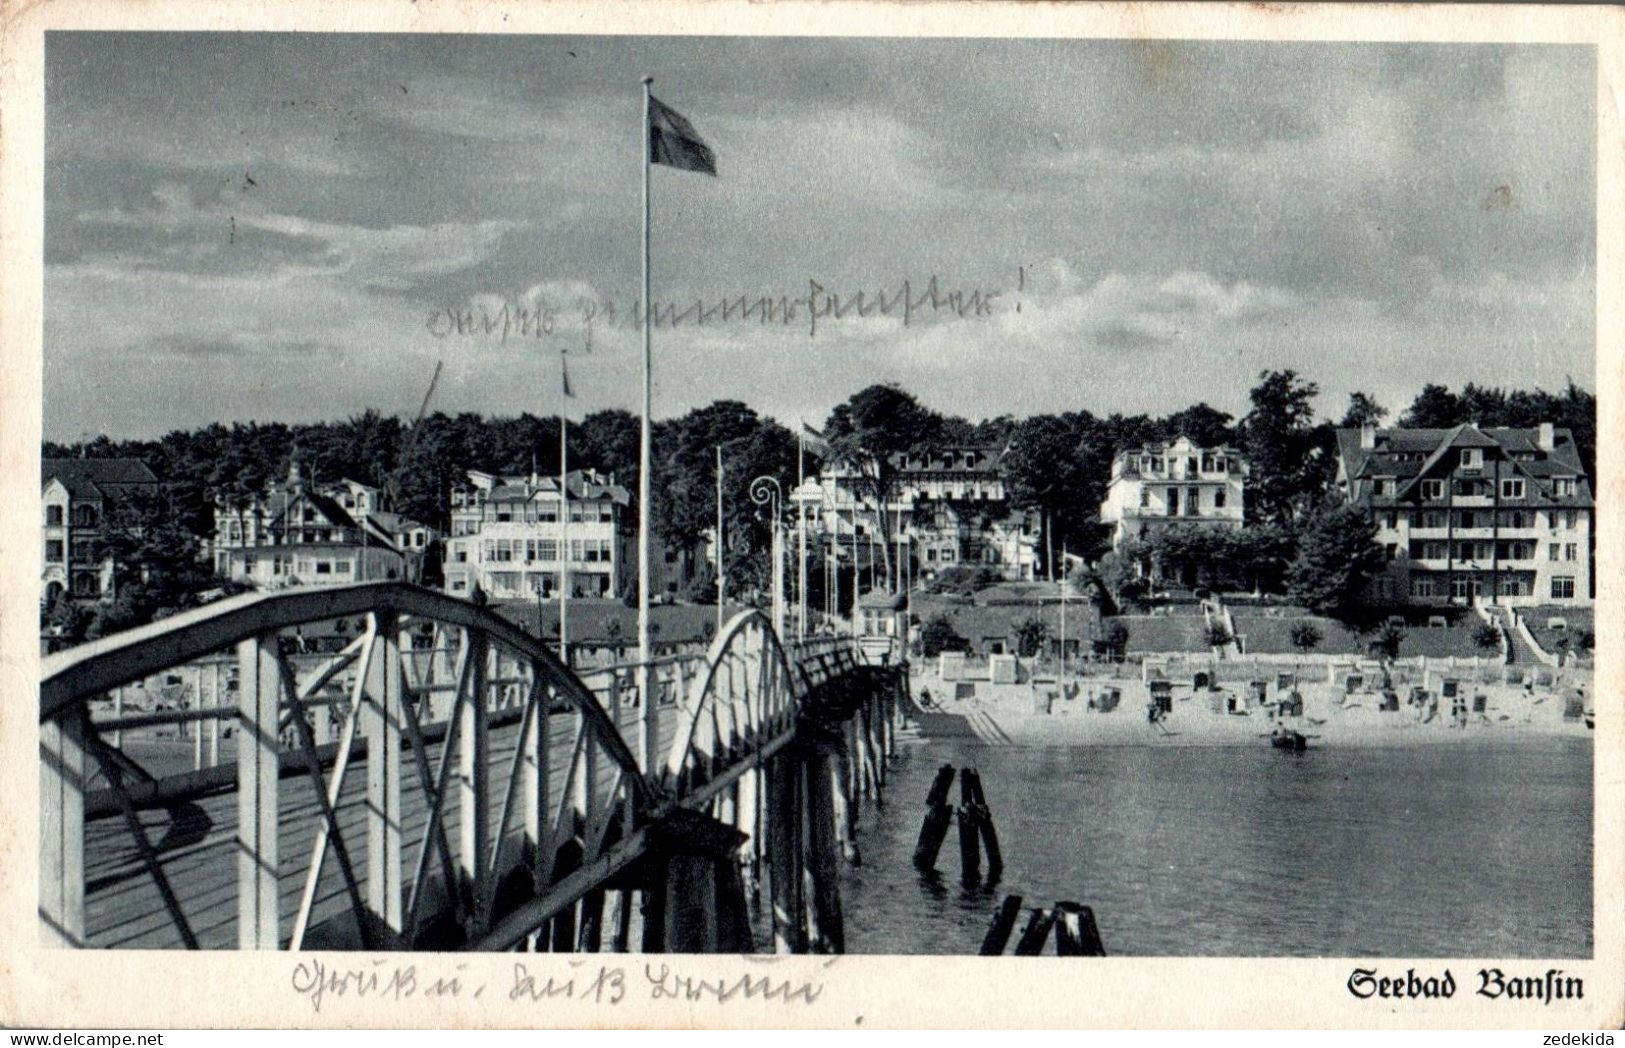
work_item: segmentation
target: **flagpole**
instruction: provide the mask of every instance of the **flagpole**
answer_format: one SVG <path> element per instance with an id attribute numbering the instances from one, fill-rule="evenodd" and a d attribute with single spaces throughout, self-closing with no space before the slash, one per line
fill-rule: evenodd
<path id="1" fill-rule="evenodd" d="M 1063 683 L 1067 667 L 1066 636 L 1066 616 L 1067 594 L 1066 590 L 1068 570 L 1067 557 L 1067 545 L 1063 540 L 1063 555 L 1061 565 L 1060 594 L 1060 633 L 1061 649 L 1060 653 L 1061 669 L 1061 676 Z"/>
<path id="2" fill-rule="evenodd" d="M 567 484 L 568 466 L 566 422 L 567 376 L 562 378 L 560 401 L 559 433 L 560 463 L 559 483 L 560 487 L 560 557 L 561 565 L 559 599 L 559 653 L 561 661 L 569 666 L 567 613 L 570 588 L 569 506 Z M 561 370 L 564 365 L 561 351 Z"/>
<path id="3" fill-rule="evenodd" d="M 644 76 L 642 80 L 643 91 L 642 124 L 638 135 L 642 184 L 641 299 L 643 340 L 642 399 L 640 446 L 638 561 L 638 635 L 639 663 L 636 676 L 636 684 L 643 715 L 640 722 L 640 739 L 644 773 L 653 773 L 658 739 L 655 722 L 656 704 L 651 693 L 649 662 L 652 656 L 650 638 L 650 504 L 652 456 L 651 449 L 651 408 L 652 332 L 650 323 L 651 267 L 650 105 L 652 77 Z"/>
<path id="4" fill-rule="evenodd" d="M 720 636 L 724 625 L 725 571 L 723 544 L 724 540 L 723 503 L 723 465 L 722 448 L 719 444 L 716 448 L 716 529 L 715 536 L 717 591 L 717 636 Z"/>
<path id="5" fill-rule="evenodd" d="M 805 508 L 802 489 L 805 483 L 804 451 L 805 423 L 801 423 L 798 429 L 798 481 L 796 497 L 797 520 L 798 568 L 798 639 L 804 639 L 806 634 L 806 621 L 808 610 L 806 590 L 807 580 Z"/>

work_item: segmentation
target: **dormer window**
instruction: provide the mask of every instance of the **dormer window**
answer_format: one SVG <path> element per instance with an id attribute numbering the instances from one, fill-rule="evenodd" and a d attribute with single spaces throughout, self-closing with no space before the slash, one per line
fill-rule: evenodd
<path id="1" fill-rule="evenodd" d="M 1576 483 L 1575 478 L 1569 477 L 1559 477 L 1554 479 L 1554 494 L 1557 496 L 1574 496 Z"/>
<path id="2" fill-rule="evenodd" d="M 1474 469 L 1481 468 L 1483 463 L 1483 451 L 1479 448 L 1461 448 L 1460 453 L 1460 467 Z"/>
<path id="3" fill-rule="evenodd" d="M 1376 478 L 1373 482 L 1372 494 L 1376 497 L 1386 497 L 1392 493 L 1392 485 L 1390 480 L 1386 478 Z"/>

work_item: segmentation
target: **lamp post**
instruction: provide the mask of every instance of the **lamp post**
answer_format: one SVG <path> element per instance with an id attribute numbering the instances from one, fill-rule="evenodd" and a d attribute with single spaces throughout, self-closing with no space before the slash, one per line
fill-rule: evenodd
<path id="1" fill-rule="evenodd" d="M 777 479 L 766 475 L 755 478 L 750 484 L 749 494 L 754 504 L 770 506 L 770 530 L 772 605 L 772 619 L 775 631 L 782 640 L 784 636 L 785 605 L 782 540 L 780 522 L 780 510 L 783 500 L 782 487 Z"/>

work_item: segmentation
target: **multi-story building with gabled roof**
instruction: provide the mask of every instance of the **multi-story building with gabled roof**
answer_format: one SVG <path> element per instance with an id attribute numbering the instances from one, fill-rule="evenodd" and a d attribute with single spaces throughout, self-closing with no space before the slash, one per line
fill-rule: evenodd
<path id="1" fill-rule="evenodd" d="M 808 515 L 809 527 L 839 557 L 845 558 L 851 550 L 866 569 L 874 569 L 884 560 L 876 545 L 883 536 L 900 550 L 911 571 L 927 576 L 941 570 L 966 565 L 990 569 L 1008 580 L 1030 580 L 1041 573 L 1040 524 L 1037 512 L 1012 507 L 1007 493 L 1002 466 L 1007 449 L 1003 446 L 957 445 L 892 455 L 889 460 L 894 484 L 880 508 L 887 516 L 883 527 L 871 494 L 862 478 L 860 464 L 838 457 L 829 458 L 803 488 L 791 493 L 792 502 Z"/>
<path id="2" fill-rule="evenodd" d="M 469 470 L 466 483 L 453 490 L 444 573 L 447 593 L 471 598 L 477 590 L 493 601 L 556 596 L 563 578 L 568 580 L 571 597 L 620 597 L 630 584 L 629 567 L 634 534 L 625 513 L 630 501 L 629 491 L 593 470 L 570 471 L 567 498 L 561 501 L 558 477 L 537 475 L 505 477 Z"/>
<path id="3" fill-rule="evenodd" d="M 215 569 L 220 575 L 266 590 L 298 585 L 332 585 L 407 578 L 407 562 L 395 535 L 380 524 L 372 507 L 378 503 L 376 490 L 348 482 L 318 488 L 305 483 L 298 462 L 292 461 L 287 479 L 246 504 L 232 505 L 217 500 L 212 551 Z M 371 494 L 358 503 L 356 486 Z"/>
<path id="4" fill-rule="evenodd" d="M 1101 523 L 1111 528 L 1113 548 L 1178 524 L 1240 528 L 1243 522 L 1245 485 L 1250 469 L 1240 452 L 1230 447 L 1201 447 L 1182 435 L 1174 441 L 1120 450 L 1113 460 L 1106 496 L 1100 511 Z"/>
<path id="5" fill-rule="evenodd" d="M 42 599 L 48 606 L 63 594 L 80 601 L 112 599 L 115 564 L 101 547 L 107 516 L 119 499 L 139 493 L 157 491 L 161 481 L 142 460 L 131 458 L 42 458 L 43 548 Z"/>
<path id="6" fill-rule="evenodd" d="M 1571 431 L 1546 423 L 1534 428 L 1483 427 L 1467 424 L 1445 429 L 1338 429 L 1338 488 L 1349 501 L 1364 508 L 1377 523 L 1378 539 L 1389 555 L 1389 566 L 1373 597 L 1426 604 L 1467 604 L 1477 599 L 1515 605 L 1586 604 L 1592 601 L 1593 493 Z"/>

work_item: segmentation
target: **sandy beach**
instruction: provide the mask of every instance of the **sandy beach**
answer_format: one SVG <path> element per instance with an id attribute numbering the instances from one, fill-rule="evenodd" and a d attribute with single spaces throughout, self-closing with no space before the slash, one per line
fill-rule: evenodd
<path id="1" fill-rule="evenodd" d="M 1379 692 L 1346 693 L 1330 684 L 1299 684 L 1303 714 L 1272 719 L 1269 707 L 1238 702 L 1247 712 L 1225 712 L 1233 695 L 1240 701 L 1243 690 L 1230 685 L 1215 692 L 1197 691 L 1187 684 L 1172 686 L 1172 710 L 1156 725 L 1148 721 L 1149 685 L 1136 680 L 1083 680 L 1074 698 L 1066 698 L 1052 685 L 978 683 L 975 698 L 954 699 L 954 689 L 930 677 L 914 681 L 917 699 L 922 686 L 930 692 L 933 714 L 922 719 L 921 733 L 973 734 L 987 743 L 1035 746 L 1194 746 L 1264 745 L 1264 739 L 1278 723 L 1308 736 L 1310 746 L 1384 746 L 1509 743 L 1537 736 L 1591 737 L 1583 719 L 1565 719 L 1565 690 L 1537 689 L 1532 693 L 1518 686 L 1462 684 L 1468 710 L 1465 725 L 1452 719 L 1450 699 L 1442 699 L 1430 720 L 1426 706 L 1408 705 L 1403 687 L 1398 710 L 1382 710 Z M 1091 699 L 1113 686 L 1121 691 L 1121 701 L 1110 712 L 1091 707 Z M 1485 697 L 1483 713 L 1471 711 L 1477 694 Z M 1040 712 L 1045 691 L 1052 694 L 1049 713 Z M 1278 690 L 1270 684 L 1267 702 L 1274 704 Z"/>

